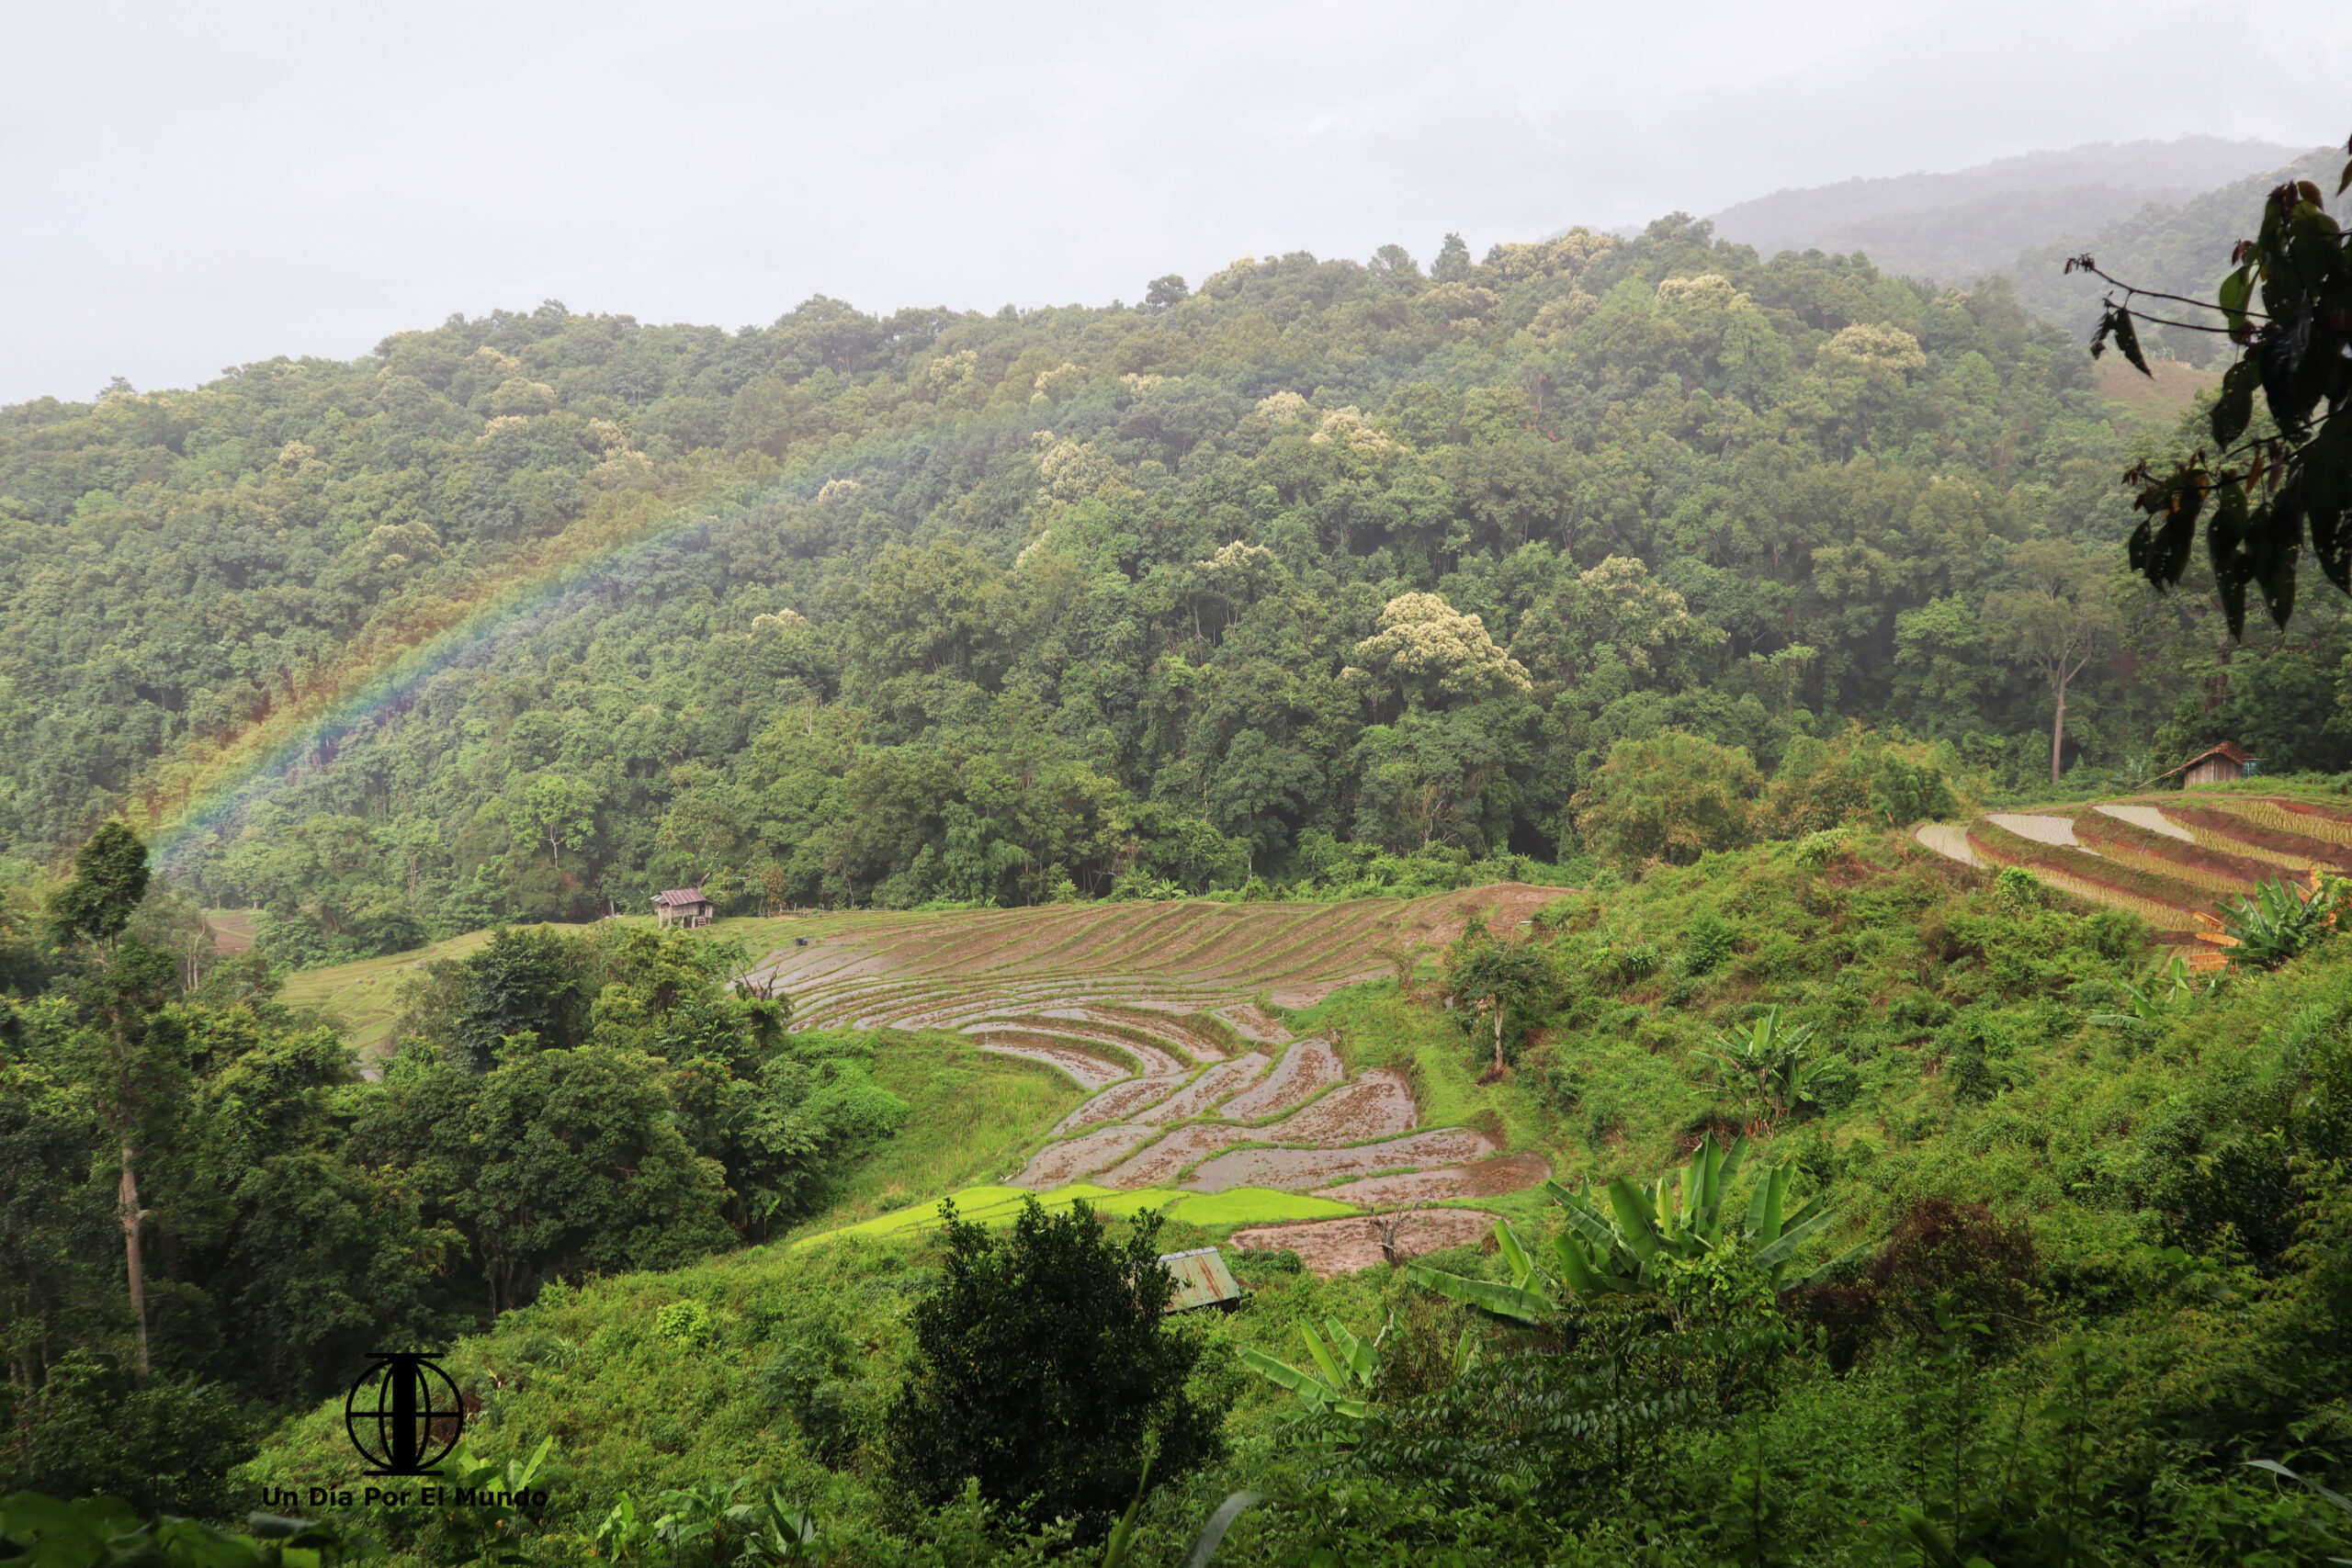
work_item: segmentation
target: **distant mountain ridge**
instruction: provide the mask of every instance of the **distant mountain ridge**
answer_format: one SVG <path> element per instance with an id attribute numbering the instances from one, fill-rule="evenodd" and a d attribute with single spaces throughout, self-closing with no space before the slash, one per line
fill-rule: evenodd
<path id="1" fill-rule="evenodd" d="M 2007 268 L 2021 251 L 2075 235 L 2088 236 L 2105 223 L 2129 217 L 2150 204 L 2177 205 L 2229 182 L 2280 167 L 2304 150 L 2282 144 L 2193 135 L 2166 142 L 2098 143 L 2064 151 L 2032 152 L 1945 174 L 1920 173 L 1778 192 L 1727 208 L 1713 217 L 1718 236 L 1753 245 L 1767 257 L 1785 250 L 1863 251 L 1884 271 L 1957 283 Z"/>
<path id="2" fill-rule="evenodd" d="M 2346 155 L 2342 148 L 2323 148 L 2195 196 L 2175 206 L 2152 204 L 2105 223 L 2091 234 L 2057 236 L 2022 251 L 2005 270 L 2029 309 L 2082 336 L 2094 329 L 2106 286 L 2094 277 L 2064 274 L 2065 258 L 2088 252 L 2109 274 L 2141 288 L 2208 299 L 2230 266 L 2230 252 L 2236 240 L 2252 237 L 2259 225 L 2264 198 L 2275 186 L 2291 179 L 2311 179 L 2332 197 Z M 2201 364 L 2226 349 L 2226 341 L 2211 334 L 2156 328 L 2147 334 L 2149 351 Z"/>
<path id="3" fill-rule="evenodd" d="M 2306 151 L 2277 143 L 2193 136 L 2165 142 L 2103 143 L 2009 158 L 1947 174 L 1917 174 L 1778 192 L 1725 209 L 1713 219 L 1717 236 L 1753 246 L 1767 258 L 1785 251 L 1863 254 L 1883 272 L 1958 286 L 1996 274 L 2008 276 L 2029 309 L 2079 336 L 2093 329 L 2105 286 L 2094 278 L 2064 274 L 2065 259 L 2088 251 L 2114 276 L 2167 292 L 2208 294 L 2226 269 L 2231 243 L 2254 232 L 2265 194 L 2285 178 L 2333 179 L 2344 154 L 2335 148 Z M 2202 364 L 2219 343 L 2196 333 L 2157 331 L 2150 340 L 2151 352 Z"/>

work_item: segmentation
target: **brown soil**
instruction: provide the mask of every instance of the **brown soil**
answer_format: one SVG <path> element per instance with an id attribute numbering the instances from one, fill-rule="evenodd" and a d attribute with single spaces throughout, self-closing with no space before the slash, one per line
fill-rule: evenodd
<path id="1" fill-rule="evenodd" d="M 1100 1179 L 1103 1185 L 1123 1189 L 1139 1189 L 1172 1183 L 1193 1164 L 1255 1136 L 1251 1130 L 1227 1123 L 1202 1123 L 1183 1128 L 1147 1146 Z"/>
<path id="2" fill-rule="evenodd" d="M 1086 1019 L 1107 1028 L 1136 1033 L 1159 1043 L 1198 1063 L 1222 1061 L 1227 1054 L 1222 1042 L 1198 1027 L 1166 1014 L 1131 1010 L 1104 1004 L 1053 1010 L 1056 1014 Z"/>
<path id="3" fill-rule="evenodd" d="M 1269 1066 L 1269 1058 L 1261 1053 L 1252 1052 L 1206 1070 L 1174 1095 L 1134 1117 L 1138 1121 L 1162 1125 L 1207 1114 L 1217 1101 L 1245 1087 Z"/>
<path id="4" fill-rule="evenodd" d="M 981 1051 L 1037 1061 L 1059 1069 L 1087 1089 L 1100 1089 L 1134 1075 L 1125 1066 L 1116 1066 L 1076 1049 L 1044 1044 L 1003 1043 L 983 1038 L 977 1042 Z"/>
<path id="5" fill-rule="evenodd" d="M 1131 1125 L 1115 1125 L 1048 1145 L 1034 1156 L 1009 1185 L 1038 1190 L 1059 1187 L 1114 1164 L 1138 1146 L 1156 1136 L 1158 1129 Z"/>
<path id="6" fill-rule="evenodd" d="M 1371 1217 L 1347 1218 L 1260 1227 L 1235 1233 L 1230 1243 L 1238 1250 L 1289 1250 L 1296 1253 L 1308 1270 L 1324 1280 L 1382 1264 L 1379 1230 Z M 1396 1239 L 1398 1250 L 1408 1257 L 1480 1242 L 1489 1235 L 1497 1216 L 1477 1211 L 1449 1209 L 1417 1212 L 1399 1223 Z"/>
<path id="7" fill-rule="evenodd" d="M 1368 1072 L 1356 1081 L 1335 1089 L 1266 1131 L 1283 1143 L 1335 1143 L 1352 1142 L 1409 1132 L 1419 1123 L 1409 1086 L 1398 1073 L 1385 1069 Z"/>
<path id="8" fill-rule="evenodd" d="M 1254 1003 L 1244 1003 L 1220 1010 L 1214 1015 L 1228 1023 L 1244 1037 L 1259 1043 L 1279 1044 L 1292 1038 L 1295 1032 Z"/>
<path id="9" fill-rule="evenodd" d="M 1561 894 L 1559 890 L 1507 884 L 1410 900 L 1363 900 L 1337 906 L 1231 907 L 1193 902 L 980 913 L 924 919 L 881 916 L 855 922 L 807 949 L 778 950 L 766 957 L 761 971 L 796 1001 L 796 1028 L 850 1019 L 878 1024 L 922 1014 L 933 1018 L 956 1009 L 956 979 L 970 983 L 965 995 L 1001 996 L 1030 976 L 1038 1003 L 1054 990 L 1052 976 L 1086 976 L 1058 990 L 1057 1004 L 1087 995 L 1127 1003 L 1139 993 L 1164 992 L 1182 1012 L 1239 1002 L 1261 987 L 1278 983 L 1277 1002 L 1306 1004 L 1345 984 L 1391 972 L 1380 954 L 1400 939 L 1442 943 L 1458 933 L 1470 913 L 1485 910 L 1497 930 L 1508 930 Z"/>
<path id="10" fill-rule="evenodd" d="M 1058 1137 L 1088 1126 L 1124 1120 L 1171 1093 L 1180 1080 L 1170 1079 L 1134 1079 L 1111 1087 L 1082 1104 L 1053 1130 Z"/>
<path id="11" fill-rule="evenodd" d="M 1235 1121 L 1258 1121 L 1299 1105 L 1329 1084 L 1340 1082 L 1345 1075 L 1335 1048 L 1328 1041 L 1311 1040 L 1294 1043 L 1266 1080 L 1225 1103 L 1221 1114 Z"/>
<path id="12" fill-rule="evenodd" d="M 1389 1141 L 1343 1149 L 1277 1148 L 1241 1149 L 1216 1156 L 1202 1165 L 1183 1185 L 1195 1190 L 1216 1191 L 1237 1186 L 1261 1186 L 1296 1190 L 1377 1172 L 1453 1164 L 1482 1158 L 1496 1152 L 1493 1143 L 1479 1132 L 1458 1128 L 1429 1131 Z M 1258 1130 L 1259 1137 L 1282 1135 L 1278 1128 Z"/>
<path id="13" fill-rule="evenodd" d="M 1469 1164 L 1355 1180 L 1317 1193 L 1363 1207 L 1382 1207 L 1426 1200 L 1438 1201 L 1493 1196 L 1533 1187 L 1551 1176 L 1549 1166 L 1539 1154 L 1521 1153 L 1497 1156 Z"/>
<path id="14" fill-rule="evenodd" d="M 2267 863 L 2181 840 L 2103 814 L 2087 813 L 2076 823 L 2079 839 L 2103 854 L 2113 855 L 2121 849 L 2126 864 L 2132 853 L 2164 863 L 2159 873 L 2185 880 L 2197 872 L 2235 885 L 2252 886 L 2275 874 L 2277 868 Z"/>
<path id="15" fill-rule="evenodd" d="M 1269 994 L 1273 1005 L 1291 1010 L 1304 1010 L 1315 1006 L 1338 990 L 1351 986 L 1368 983 L 1388 976 L 1394 970 L 1384 963 L 1323 981 L 1274 987 Z"/>
<path id="16" fill-rule="evenodd" d="M 2164 809 L 2166 816 L 2195 831 L 2201 830 L 2232 845 L 2235 852 L 2275 863 L 2312 861 L 2338 871 L 2352 870 L 2352 847 L 2263 826 L 2245 818 L 2220 810 L 2166 805 Z"/>
<path id="17" fill-rule="evenodd" d="M 204 919 L 211 932 L 217 954 L 225 957 L 242 953 L 249 950 L 257 939 L 258 910 L 223 910 L 206 911 Z"/>
<path id="18" fill-rule="evenodd" d="M 969 1027 L 964 1032 L 1021 1043 L 1068 1044 L 1080 1050 L 1095 1051 L 1107 1058 L 1130 1058 L 1140 1075 L 1148 1077 L 1182 1077 L 1196 1066 L 1161 1048 L 1109 1030 L 1048 1015 L 1034 1014 L 1006 1020 L 992 1020 Z"/>

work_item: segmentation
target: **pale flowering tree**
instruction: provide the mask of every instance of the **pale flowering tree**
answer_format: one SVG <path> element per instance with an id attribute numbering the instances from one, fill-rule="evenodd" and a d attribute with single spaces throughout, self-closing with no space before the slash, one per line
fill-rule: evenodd
<path id="1" fill-rule="evenodd" d="M 1346 679 L 1398 694 L 1408 705 L 1438 705 L 1446 701 L 1529 693 L 1532 687 L 1526 670 L 1494 642 L 1478 615 L 1461 614 L 1438 594 L 1410 592 L 1390 601 L 1382 613 L 1375 634 L 1356 645 Z"/>

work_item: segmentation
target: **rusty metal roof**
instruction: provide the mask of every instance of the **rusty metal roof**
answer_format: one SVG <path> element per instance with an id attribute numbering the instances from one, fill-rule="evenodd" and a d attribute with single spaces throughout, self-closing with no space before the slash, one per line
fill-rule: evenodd
<path id="1" fill-rule="evenodd" d="M 1238 1300 L 1243 1292 L 1216 1247 L 1210 1247 L 1160 1257 L 1159 1260 L 1168 1267 L 1176 1282 L 1167 1310 L 1170 1312 L 1183 1312 Z"/>
<path id="2" fill-rule="evenodd" d="M 684 889 L 665 890 L 653 896 L 652 902 L 658 905 L 672 907 L 712 902 L 697 886 Z"/>

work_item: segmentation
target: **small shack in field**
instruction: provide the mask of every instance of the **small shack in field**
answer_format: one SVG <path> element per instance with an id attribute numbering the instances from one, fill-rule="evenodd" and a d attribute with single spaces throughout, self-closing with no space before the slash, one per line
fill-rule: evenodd
<path id="1" fill-rule="evenodd" d="M 1174 1279 L 1175 1286 L 1166 1311 L 1175 1313 L 1213 1306 L 1230 1311 L 1239 1303 L 1243 1292 L 1215 1246 L 1160 1257 Z"/>
<path id="2" fill-rule="evenodd" d="M 2233 743 L 2224 741 L 2208 750 L 2169 773 L 2181 774 L 2183 788 L 2192 788 L 2256 776 L 2260 773 L 2260 761 Z"/>
<path id="3" fill-rule="evenodd" d="M 666 929 L 675 924 L 692 928 L 708 925 L 715 918 L 715 904 L 698 886 L 682 889 L 666 890 L 654 895 L 651 900 L 660 928 Z"/>

